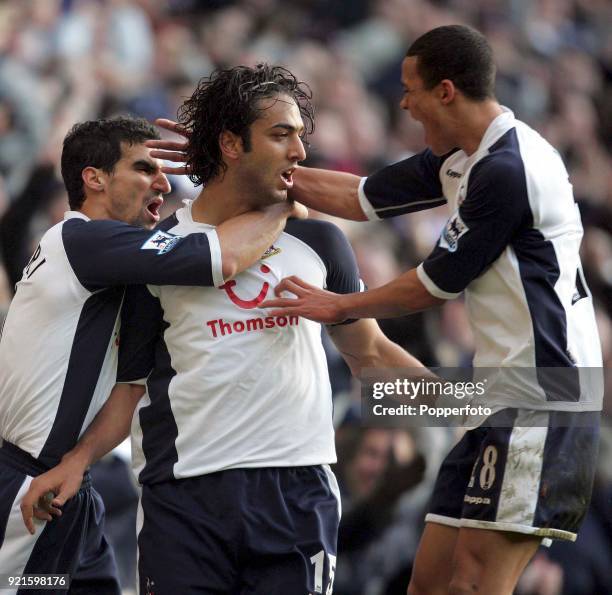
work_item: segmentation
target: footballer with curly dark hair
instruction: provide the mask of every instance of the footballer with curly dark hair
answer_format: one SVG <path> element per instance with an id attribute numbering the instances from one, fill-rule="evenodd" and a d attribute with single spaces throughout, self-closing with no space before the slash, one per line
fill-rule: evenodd
<path id="1" fill-rule="evenodd" d="M 247 153 L 252 150 L 250 126 L 278 101 L 285 101 L 289 98 L 295 101 L 304 124 L 304 128 L 299 137 L 304 141 L 314 131 L 314 112 L 311 102 L 311 92 L 306 84 L 297 80 L 291 72 L 283 67 L 259 64 L 255 67 L 240 66 L 223 70 L 216 70 L 208 77 L 201 79 L 192 96 L 179 108 L 178 120 L 191 139 L 186 151 L 190 179 L 197 185 L 205 184 L 225 171 L 219 137 L 223 131 L 229 131 L 240 137 L 244 149 Z"/>
<path id="2" fill-rule="evenodd" d="M 245 593 L 275 595 L 333 592 L 340 507 L 337 483 L 329 465 L 336 461 L 330 383 L 319 325 L 294 318 L 270 316 L 260 307 L 280 278 L 300 274 L 318 287 L 341 293 L 358 291 L 361 285 L 354 255 L 344 234 L 330 222 L 314 220 L 290 220 L 281 235 L 260 256 L 259 262 L 227 282 L 206 288 L 169 286 L 130 288 L 125 300 L 121 348 L 126 367 L 118 370 L 118 380 L 137 386 L 146 378 L 147 393 L 136 410 L 99 417 L 45 486 L 63 499 L 70 494 L 64 481 L 55 482 L 64 472 L 82 474 L 84 468 L 123 437 L 116 427 L 133 425 L 133 462 L 142 487 L 138 562 L 140 591 L 160 593 Z M 153 140 L 146 143 L 185 157 L 193 181 L 204 186 L 199 195 L 157 227 L 160 233 L 189 237 L 203 231 L 211 232 L 246 210 L 288 204 L 293 172 L 305 157 L 304 139 L 313 126 L 308 89 L 283 67 L 261 65 L 216 71 L 202 81 L 180 110 L 180 124 L 170 123 L 173 129 L 187 134 L 187 144 Z M 355 375 L 364 367 L 415 367 L 421 364 L 386 338 L 374 320 L 348 321 L 327 331 Z M 240 244 L 248 241 L 246 228 Z M 162 150 L 150 154 L 167 156 Z"/>

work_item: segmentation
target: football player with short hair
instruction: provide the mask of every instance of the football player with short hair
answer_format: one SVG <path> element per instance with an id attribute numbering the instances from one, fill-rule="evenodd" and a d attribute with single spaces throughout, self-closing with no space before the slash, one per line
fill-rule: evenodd
<path id="1" fill-rule="evenodd" d="M 9 574 L 71 574 L 71 592 L 119 593 L 113 556 L 102 533 L 103 505 L 86 475 L 76 497 L 64 507 L 62 517 L 52 524 L 31 525 L 32 536 L 25 531 L 21 520 L 20 501 L 34 477 L 53 467 L 71 449 L 107 399 L 116 381 L 120 333 L 120 312 L 126 284 L 143 283 L 211 286 L 221 284 L 248 266 L 277 238 L 293 208 L 287 202 L 245 214 L 208 231 L 184 237 L 152 229 L 159 219 L 159 209 L 170 186 L 161 164 L 144 142 L 160 138 L 154 127 L 144 120 L 125 117 L 77 123 L 65 138 L 62 155 L 62 169 L 71 208 L 64 220 L 45 233 L 25 269 L 6 318 L 0 342 L 0 488 L 0 569 Z"/>

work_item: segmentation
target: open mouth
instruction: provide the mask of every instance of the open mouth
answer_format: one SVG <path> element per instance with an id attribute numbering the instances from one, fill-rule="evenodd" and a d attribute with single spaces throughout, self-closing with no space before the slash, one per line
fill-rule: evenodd
<path id="1" fill-rule="evenodd" d="M 295 169 L 294 167 L 288 169 L 281 172 L 281 177 L 287 188 L 291 188 L 293 185 L 293 181 L 292 176 Z"/>
<path id="2" fill-rule="evenodd" d="M 147 204 L 146 208 L 149 213 L 154 221 L 159 221 L 160 217 L 159 211 L 163 203 L 163 199 L 160 197 L 155 197 Z"/>

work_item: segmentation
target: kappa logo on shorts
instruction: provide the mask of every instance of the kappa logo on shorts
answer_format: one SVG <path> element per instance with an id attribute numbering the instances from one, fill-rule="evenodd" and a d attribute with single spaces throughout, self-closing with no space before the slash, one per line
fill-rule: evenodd
<path id="1" fill-rule="evenodd" d="M 141 247 L 142 250 L 157 250 L 159 255 L 166 253 L 173 249 L 182 237 L 174 235 L 161 231 L 156 231 Z"/>
<path id="2" fill-rule="evenodd" d="M 458 240 L 470 230 L 461 218 L 458 211 L 448 220 L 448 221 L 444 230 L 440 238 L 440 246 L 446 249 L 450 252 L 455 252 L 458 247 Z"/>

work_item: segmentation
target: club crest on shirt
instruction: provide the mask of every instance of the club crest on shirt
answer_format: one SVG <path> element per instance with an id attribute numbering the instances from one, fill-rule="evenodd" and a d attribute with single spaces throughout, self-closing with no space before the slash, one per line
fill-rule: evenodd
<path id="1" fill-rule="evenodd" d="M 156 231 L 141 247 L 142 250 L 157 250 L 159 255 L 166 253 L 173 249 L 181 238 L 181 236 L 172 235 L 162 231 Z"/>
<path id="2" fill-rule="evenodd" d="M 440 238 L 440 247 L 447 249 L 450 252 L 455 252 L 458 247 L 458 241 L 463 235 L 469 231 L 468 227 L 461 218 L 458 211 L 450 217 Z"/>
<path id="3" fill-rule="evenodd" d="M 278 254 L 282 251 L 281 248 L 278 248 L 273 245 L 272 245 L 265 251 L 266 252 L 262 255 L 261 260 L 271 257 Z"/>

